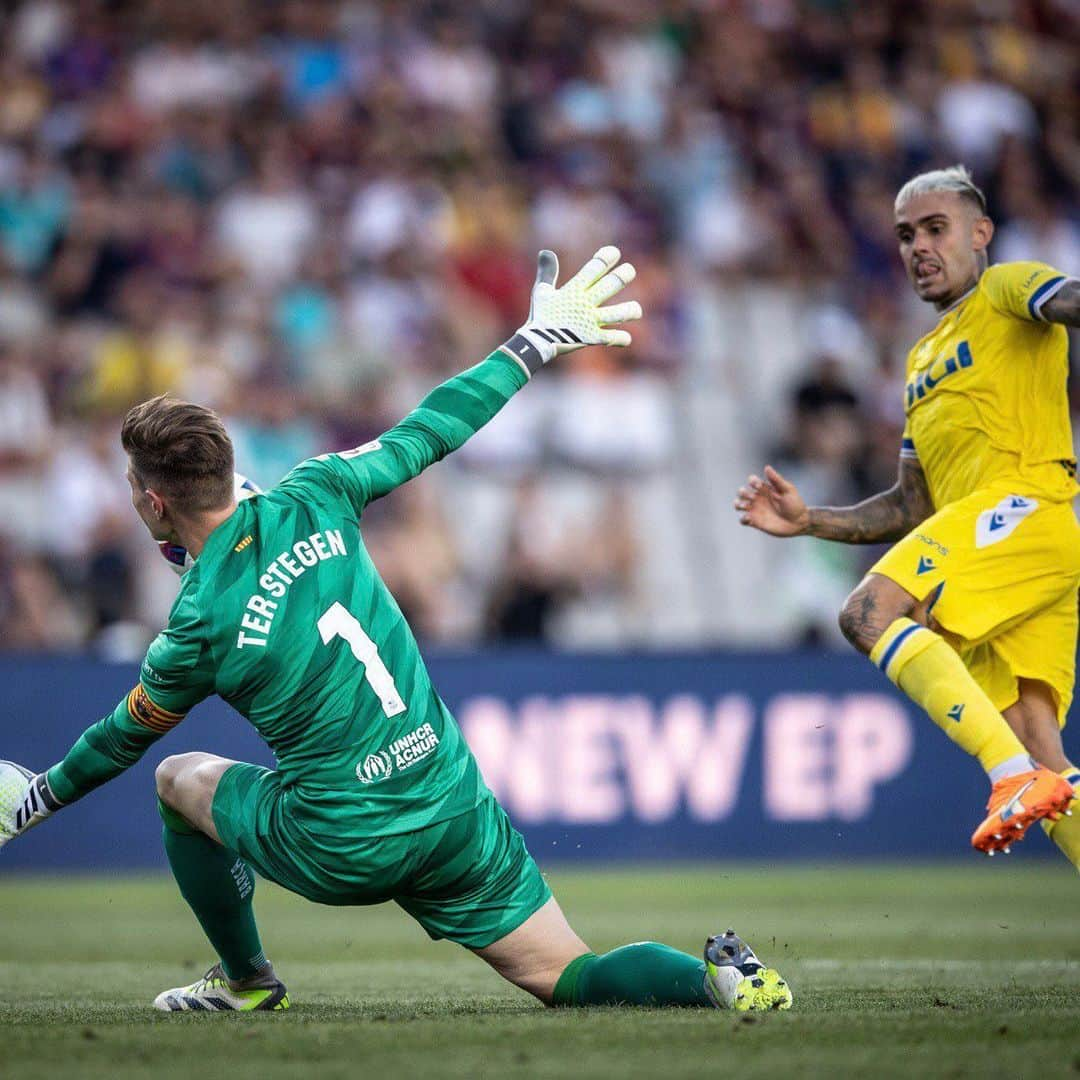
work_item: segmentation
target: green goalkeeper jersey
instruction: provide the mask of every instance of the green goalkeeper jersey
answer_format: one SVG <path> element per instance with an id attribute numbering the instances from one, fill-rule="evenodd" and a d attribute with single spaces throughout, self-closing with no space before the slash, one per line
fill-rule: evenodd
<path id="1" fill-rule="evenodd" d="M 500 351 L 436 389 L 407 418 L 369 445 L 304 461 L 272 490 L 244 501 L 210 535 L 193 568 L 185 575 L 166 628 L 151 644 L 142 667 L 140 685 L 97 729 L 112 722 L 117 731 L 91 729 L 66 760 L 49 771 L 49 782 L 62 802 L 75 798 L 127 764 L 133 754 L 110 751 L 140 728 L 151 742 L 206 696 L 217 693 L 251 722 L 272 749 L 295 816 L 314 835 L 385 835 L 414 830 L 453 817 L 474 807 L 486 790 L 475 762 L 451 714 L 434 689 L 411 630 L 364 547 L 359 526 L 364 508 L 457 447 L 490 418 L 528 378 L 524 370 Z M 118 759 L 111 771 L 101 757 Z"/>

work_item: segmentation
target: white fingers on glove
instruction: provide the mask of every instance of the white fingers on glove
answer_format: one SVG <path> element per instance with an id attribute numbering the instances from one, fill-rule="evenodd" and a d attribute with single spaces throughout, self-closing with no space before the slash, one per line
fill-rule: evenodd
<path id="1" fill-rule="evenodd" d="M 636 320 L 642 318 L 642 310 L 640 304 L 636 301 L 630 301 L 597 309 L 598 322 L 602 326 Z M 609 346 L 625 347 L 630 345 L 632 341 L 631 335 L 626 330 L 616 329 L 612 330 L 601 329 L 600 333 L 602 344 Z"/>
<path id="2" fill-rule="evenodd" d="M 537 274 L 532 293 L 529 321 L 502 348 L 531 373 L 554 356 L 593 344 L 623 346 L 631 344 L 629 331 L 606 329 L 606 324 L 631 321 L 642 317 L 641 305 L 633 301 L 602 308 L 603 304 L 633 280 L 637 273 L 630 263 L 619 263 L 620 250 L 613 246 L 604 246 L 562 287 L 556 287 L 559 269 L 558 260 L 554 252 L 545 249 L 539 253 Z"/>
<path id="3" fill-rule="evenodd" d="M 623 262 L 589 288 L 588 293 L 591 300 L 598 305 L 606 302 L 628 284 L 633 281 L 636 276 L 636 270 L 632 264 Z"/>
<path id="4" fill-rule="evenodd" d="M 583 289 L 587 289 L 594 285 L 609 271 L 618 264 L 620 252 L 617 247 L 609 245 L 600 248 L 566 284 Z"/>
<path id="5" fill-rule="evenodd" d="M 638 301 L 629 301 L 614 305 L 598 308 L 596 314 L 599 323 L 603 325 L 618 323 L 640 319 L 642 315 L 642 309 Z"/>
<path id="6" fill-rule="evenodd" d="M 537 272 L 533 290 L 539 286 L 550 286 L 553 290 L 558 279 L 559 269 L 559 264 L 557 255 L 549 249 L 543 249 L 538 254 Z"/>
<path id="7" fill-rule="evenodd" d="M 632 338 L 630 333 L 624 330 L 617 329 L 613 330 L 600 330 L 600 344 L 607 346 L 622 347 L 629 347 L 632 343 Z"/>

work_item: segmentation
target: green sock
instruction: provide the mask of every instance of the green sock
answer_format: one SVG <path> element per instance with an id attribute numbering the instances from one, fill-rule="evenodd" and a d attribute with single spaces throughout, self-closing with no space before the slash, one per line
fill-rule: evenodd
<path id="1" fill-rule="evenodd" d="M 566 1006 L 627 1004 L 646 1005 L 709 1006 L 711 1002 L 704 988 L 705 968 L 703 961 L 663 944 L 651 942 L 641 942 L 620 947 L 600 956 L 589 952 L 571 962 L 560 977 L 553 993 L 553 1004 Z"/>
<path id="2" fill-rule="evenodd" d="M 219 956 L 229 979 L 239 980 L 252 976 L 267 966 L 255 921 L 252 904 L 255 881 L 251 868 L 237 855 L 190 826 L 180 815 L 159 801 L 159 811 L 164 821 L 163 840 L 172 871 L 184 898 L 191 907 L 211 944 Z"/>

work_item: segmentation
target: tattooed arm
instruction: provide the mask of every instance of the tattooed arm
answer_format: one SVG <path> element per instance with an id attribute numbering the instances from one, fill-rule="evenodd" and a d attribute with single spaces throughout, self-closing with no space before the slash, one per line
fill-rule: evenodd
<path id="1" fill-rule="evenodd" d="M 810 535 L 825 539 L 854 544 L 878 543 L 899 540 L 933 513 L 933 506 L 922 469 L 916 459 L 901 457 L 897 483 L 892 488 L 851 507 L 807 507 L 795 487 L 771 467 L 766 466 L 764 479 L 752 475 L 736 497 L 735 508 L 740 513 L 740 522 L 776 536 Z"/>
<path id="2" fill-rule="evenodd" d="M 1070 279 L 1065 282 L 1052 297 L 1044 302 L 1039 309 L 1040 316 L 1048 322 L 1060 323 L 1070 327 L 1080 327 L 1080 280 Z"/>

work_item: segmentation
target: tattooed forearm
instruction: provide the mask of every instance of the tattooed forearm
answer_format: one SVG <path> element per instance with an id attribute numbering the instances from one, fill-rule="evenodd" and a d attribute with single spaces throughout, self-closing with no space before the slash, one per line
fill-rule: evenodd
<path id="1" fill-rule="evenodd" d="M 808 534 L 825 539 L 855 544 L 861 544 L 897 540 L 910 531 L 901 495 L 897 486 L 852 507 L 841 508 L 821 507 L 810 508 Z"/>
<path id="2" fill-rule="evenodd" d="M 1068 280 L 1051 298 L 1045 301 L 1040 310 L 1042 317 L 1049 322 L 1059 323 L 1073 327 L 1080 327 L 1080 280 Z"/>
<path id="3" fill-rule="evenodd" d="M 897 483 L 889 490 L 850 507 L 839 508 L 823 507 L 810 507 L 807 533 L 820 538 L 855 544 L 879 543 L 899 540 L 934 512 L 922 468 L 916 463 L 903 459 Z"/>

